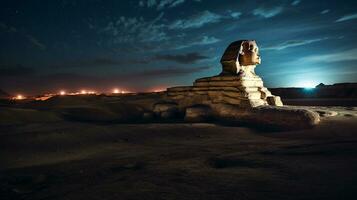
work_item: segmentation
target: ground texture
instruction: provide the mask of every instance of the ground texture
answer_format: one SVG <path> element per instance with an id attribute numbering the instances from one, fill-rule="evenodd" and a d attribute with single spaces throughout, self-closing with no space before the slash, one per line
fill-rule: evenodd
<path id="1" fill-rule="evenodd" d="M 130 124 L 82 122 L 58 119 L 50 113 L 39 114 L 35 111 L 29 111 L 24 118 L 35 115 L 37 119 L 29 123 L 11 124 L 13 112 L 24 112 L 24 110 L 4 110 L 1 117 L 8 116 L 8 122 L 0 126 L 0 187 L 1 199 L 214 199 L 357 199 L 357 107 L 308 107 L 319 111 L 322 116 L 322 123 L 313 129 L 294 131 L 272 131 L 259 129 L 258 125 L 254 127 L 246 127 L 226 126 L 217 124 L 155 123 Z"/>

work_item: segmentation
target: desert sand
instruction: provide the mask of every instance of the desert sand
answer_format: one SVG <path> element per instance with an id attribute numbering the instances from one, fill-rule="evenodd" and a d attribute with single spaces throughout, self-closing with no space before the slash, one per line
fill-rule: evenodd
<path id="1" fill-rule="evenodd" d="M 263 129 L 258 125 L 247 127 L 238 124 L 202 123 L 186 123 L 181 121 L 147 122 L 126 120 L 140 112 L 151 102 L 150 98 L 129 97 L 92 97 L 65 97 L 39 103 L 25 103 L 0 107 L 0 187 L 1 199 L 350 199 L 357 196 L 357 107 L 304 107 L 318 112 L 321 117 L 321 123 L 312 129 L 298 130 L 271 130 Z M 128 102 L 135 102 L 139 107 L 124 105 Z M 118 115 L 128 108 L 131 114 Z"/>

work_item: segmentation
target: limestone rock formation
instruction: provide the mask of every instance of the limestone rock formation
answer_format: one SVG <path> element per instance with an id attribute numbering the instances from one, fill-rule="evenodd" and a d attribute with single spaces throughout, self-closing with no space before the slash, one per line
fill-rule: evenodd
<path id="1" fill-rule="evenodd" d="M 222 103 L 226 103 L 236 105 L 243 108 L 251 108 L 264 105 L 282 106 L 283 105 L 280 97 L 272 95 L 270 91 L 263 85 L 263 81 L 254 71 L 256 65 L 261 63 L 258 46 L 254 40 L 240 40 L 230 44 L 221 58 L 222 70 L 221 74 L 216 76 L 197 79 L 192 86 L 175 87 L 167 89 L 167 97 L 172 100 L 178 103 L 179 107 L 183 108 L 198 104 L 203 104 L 208 105 Z"/>
<path id="2" fill-rule="evenodd" d="M 215 76 L 197 79 L 192 86 L 175 87 L 167 89 L 165 103 L 158 104 L 154 106 L 154 113 L 162 118 L 167 118 L 166 114 L 171 116 L 174 112 L 185 113 L 185 120 L 189 122 L 204 122 L 211 119 L 230 123 L 257 124 L 264 126 L 297 129 L 311 128 L 319 123 L 320 117 L 318 113 L 305 109 L 283 106 L 282 102 L 279 96 L 274 95 L 264 86 L 263 81 L 254 71 L 256 66 L 261 63 L 259 52 L 259 48 L 254 40 L 240 40 L 230 44 L 224 53 L 221 60 L 222 70 L 220 74 Z"/>
<path id="3" fill-rule="evenodd" d="M 212 110 L 209 106 L 203 105 L 196 105 L 186 108 L 185 117 L 185 121 L 190 122 L 206 122 L 213 118 L 213 114 Z"/>
<path id="4" fill-rule="evenodd" d="M 296 108 L 288 106 L 281 107 L 273 106 L 262 106 L 254 108 L 248 109 L 244 109 L 233 105 L 227 104 L 214 104 L 212 108 L 214 116 L 221 120 L 226 121 L 233 123 L 258 124 L 265 126 L 271 127 L 292 129 L 296 130 L 301 129 L 310 128 L 316 125 L 320 122 L 320 118 L 319 114 L 310 110 L 306 109 Z"/>
<path id="5" fill-rule="evenodd" d="M 159 117 L 165 119 L 175 118 L 175 117 L 178 113 L 178 107 L 176 103 L 167 103 L 163 102 L 165 103 L 158 103 L 154 105 L 153 111 L 157 117 Z"/>

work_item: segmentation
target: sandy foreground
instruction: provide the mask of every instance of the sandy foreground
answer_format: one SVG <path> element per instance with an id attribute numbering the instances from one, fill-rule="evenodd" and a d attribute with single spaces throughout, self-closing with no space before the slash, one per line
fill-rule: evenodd
<path id="1" fill-rule="evenodd" d="M 336 115 L 325 114 L 320 125 L 312 129 L 295 131 L 274 131 L 262 130 L 257 127 L 239 127 L 205 123 L 194 124 L 184 123 L 153 123 L 139 124 L 89 123 L 69 121 L 48 121 L 16 125 L 0 126 L 0 187 L 1 199 L 352 199 L 357 198 L 357 107 L 310 107 L 309 108 L 322 111 L 334 111 Z"/>

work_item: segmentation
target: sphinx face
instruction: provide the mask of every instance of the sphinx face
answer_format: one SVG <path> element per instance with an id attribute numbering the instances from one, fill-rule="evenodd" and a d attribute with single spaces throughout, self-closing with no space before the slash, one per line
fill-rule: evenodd
<path id="1" fill-rule="evenodd" d="M 253 40 L 251 41 L 247 41 L 243 42 L 242 46 L 242 50 L 239 57 L 239 61 L 240 65 L 245 66 L 252 65 L 256 65 L 261 63 L 261 61 L 259 53 L 259 49 L 255 41 Z"/>

